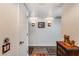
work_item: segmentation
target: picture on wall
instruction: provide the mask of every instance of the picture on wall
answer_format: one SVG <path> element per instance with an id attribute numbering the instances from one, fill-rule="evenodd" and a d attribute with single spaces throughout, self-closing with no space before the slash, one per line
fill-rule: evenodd
<path id="1" fill-rule="evenodd" d="M 45 22 L 38 22 L 38 28 L 45 28 Z"/>
<path id="2" fill-rule="evenodd" d="M 2 54 L 3 54 L 9 51 L 10 49 L 10 45 L 9 38 L 5 38 L 4 40 L 4 44 L 2 46 Z"/>

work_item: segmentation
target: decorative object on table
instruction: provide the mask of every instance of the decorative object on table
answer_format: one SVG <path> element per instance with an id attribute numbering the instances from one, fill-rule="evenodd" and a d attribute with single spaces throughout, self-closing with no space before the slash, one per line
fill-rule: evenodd
<path id="1" fill-rule="evenodd" d="M 10 49 L 10 45 L 9 38 L 5 38 L 3 43 L 4 43 L 2 46 L 2 54 L 3 54 L 9 51 Z"/>
<path id="2" fill-rule="evenodd" d="M 72 48 L 73 47 L 75 46 L 75 41 L 73 39 L 70 44 Z"/>
<path id="3" fill-rule="evenodd" d="M 64 42 L 71 44 L 70 43 L 70 36 L 66 35 L 64 35 Z"/>
<path id="4" fill-rule="evenodd" d="M 45 22 L 38 22 L 38 28 L 45 28 Z"/>

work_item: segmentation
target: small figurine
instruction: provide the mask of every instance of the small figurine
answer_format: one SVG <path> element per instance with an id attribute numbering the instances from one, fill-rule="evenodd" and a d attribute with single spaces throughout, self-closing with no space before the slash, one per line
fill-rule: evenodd
<path id="1" fill-rule="evenodd" d="M 64 35 L 64 42 L 71 44 L 70 43 L 70 36 Z"/>
<path id="2" fill-rule="evenodd" d="M 73 47 L 75 46 L 75 42 L 76 41 L 72 40 L 70 45 Z"/>

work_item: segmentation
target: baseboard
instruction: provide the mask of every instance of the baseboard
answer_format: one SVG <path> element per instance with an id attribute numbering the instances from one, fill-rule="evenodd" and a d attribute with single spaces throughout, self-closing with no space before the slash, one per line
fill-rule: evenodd
<path id="1" fill-rule="evenodd" d="M 43 47 L 48 48 L 56 48 L 56 46 L 29 46 L 29 48 L 35 48 L 42 47 L 45 48 Z"/>

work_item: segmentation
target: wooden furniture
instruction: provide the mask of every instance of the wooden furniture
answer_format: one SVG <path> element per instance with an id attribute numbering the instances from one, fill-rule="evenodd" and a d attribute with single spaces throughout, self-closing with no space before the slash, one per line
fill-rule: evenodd
<path id="1" fill-rule="evenodd" d="M 34 48 L 32 54 L 32 56 L 48 56 L 48 52 L 46 48 Z"/>
<path id="2" fill-rule="evenodd" d="M 58 41 L 56 42 L 57 44 L 57 56 L 79 56 L 79 47 L 75 46 L 72 47 L 71 45 L 62 41 Z"/>

